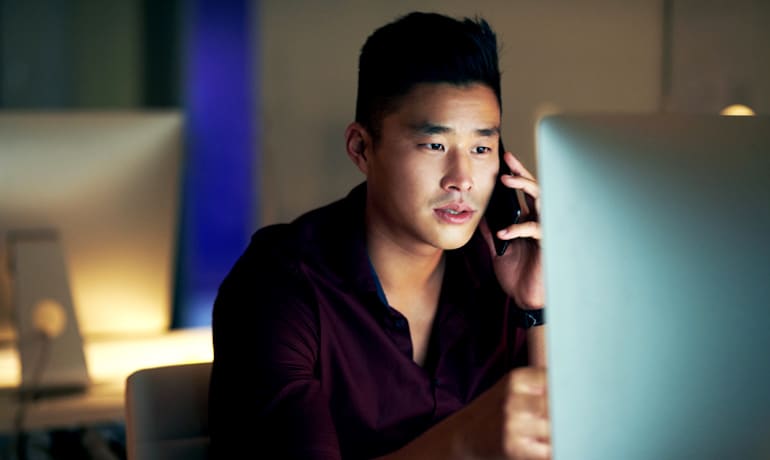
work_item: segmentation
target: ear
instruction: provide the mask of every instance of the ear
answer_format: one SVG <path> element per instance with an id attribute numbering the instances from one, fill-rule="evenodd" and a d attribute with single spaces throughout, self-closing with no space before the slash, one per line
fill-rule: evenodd
<path id="1" fill-rule="evenodd" d="M 357 122 L 353 122 L 347 128 L 345 132 L 346 148 L 347 154 L 353 162 L 364 175 L 368 175 L 368 159 L 371 155 L 372 151 L 372 140 L 366 128 Z"/>

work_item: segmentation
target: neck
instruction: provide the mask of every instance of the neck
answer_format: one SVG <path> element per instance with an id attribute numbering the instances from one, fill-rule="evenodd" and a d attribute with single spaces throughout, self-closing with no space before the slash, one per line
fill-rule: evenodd
<path id="1" fill-rule="evenodd" d="M 429 286 L 439 285 L 443 275 L 444 262 L 443 251 L 438 249 L 429 253 L 416 253 L 408 251 L 402 246 L 388 239 L 384 239 L 377 235 L 367 235 L 367 247 L 370 259 L 388 298 L 394 297 L 399 290 L 406 293 L 427 288 Z"/>
<path id="2" fill-rule="evenodd" d="M 408 297 L 435 297 L 440 290 L 444 267 L 444 250 L 425 244 L 406 245 L 395 235 L 383 230 L 384 226 L 379 226 L 367 216 L 367 226 L 366 233 L 368 254 L 386 295 L 393 306 L 401 306 L 399 300 Z"/>
<path id="3" fill-rule="evenodd" d="M 374 267 L 390 306 L 401 312 L 407 318 L 412 344 L 413 360 L 419 365 L 423 365 L 426 356 L 433 322 L 437 308 L 443 280 L 445 260 L 443 250 L 418 241 L 404 234 L 398 235 L 398 230 L 383 223 L 375 221 L 367 208 L 366 223 L 367 246 L 371 263 Z"/>

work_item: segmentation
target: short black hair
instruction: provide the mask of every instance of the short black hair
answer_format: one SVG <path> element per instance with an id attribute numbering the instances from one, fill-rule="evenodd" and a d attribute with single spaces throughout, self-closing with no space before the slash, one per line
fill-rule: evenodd
<path id="1" fill-rule="evenodd" d="M 405 95 L 416 85 L 422 83 L 448 83 L 462 86 L 478 83 L 484 84 L 494 91 L 500 108 L 502 108 L 497 39 L 489 24 L 481 18 L 460 20 L 436 13 L 413 12 L 375 30 L 362 47 L 359 60 L 358 88 L 355 119 L 371 132 L 374 139 L 378 138 L 381 120 L 390 111 L 394 110 L 400 98 Z"/>

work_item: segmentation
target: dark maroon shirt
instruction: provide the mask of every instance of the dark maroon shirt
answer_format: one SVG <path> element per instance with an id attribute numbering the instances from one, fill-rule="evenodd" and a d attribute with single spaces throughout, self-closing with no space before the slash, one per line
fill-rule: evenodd
<path id="1" fill-rule="evenodd" d="M 396 450 L 475 398 L 514 366 L 526 365 L 525 331 L 515 327 L 511 301 L 504 295 L 495 278 L 488 249 L 478 231 L 464 248 L 446 252 L 446 269 L 424 367 L 413 362 L 408 320 L 386 302 L 366 252 L 364 223 L 365 183 L 340 201 L 305 214 L 292 223 L 269 226 L 259 230 L 220 287 L 213 314 L 214 361 L 210 392 L 210 426 L 214 458 L 260 458 L 268 452 L 275 452 L 271 458 L 336 459 L 372 458 Z"/>

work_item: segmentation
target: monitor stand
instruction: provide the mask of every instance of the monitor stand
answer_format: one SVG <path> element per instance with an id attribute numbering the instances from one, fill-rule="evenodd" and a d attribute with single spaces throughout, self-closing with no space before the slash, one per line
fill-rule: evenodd
<path id="1" fill-rule="evenodd" d="M 56 231 L 15 231 L 8 234 L 8 246 L 13 302 L 15 310 L 19 358 L 21 365 L 20 395 L 30 396 L 35 399 L 44 396 L 83 391 L 90 383 L 83 347 L 83 343 L 73 305 L 64 253 Z"/>

